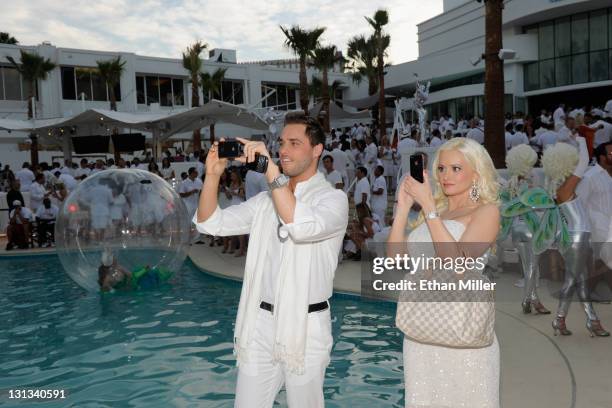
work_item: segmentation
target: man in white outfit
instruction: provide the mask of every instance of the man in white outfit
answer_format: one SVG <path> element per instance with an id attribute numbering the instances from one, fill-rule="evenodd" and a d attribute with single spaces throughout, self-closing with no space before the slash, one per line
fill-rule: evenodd
<path id="1" fill-rule="evenodd" d="M 610 220 L 612 212 L 612 142 L 608 142 L 598 146 L 594 151 L 594 157 L 597 163 L 587 171 L 576 189 L 576 195 L 583 205 L 588 217 L 591 228 L 591 244 L 593 251 L 593 258 L 595 262 L 592 278 L 589 283 L 592 293 L 599 281 L 604 279 L 612 291 L 612 272 L 605 264 L 604 254 L 606 247 L 612 246 L 612 242 L 606 242 L 612 234 Z"/>
<path id="2" fill-rule="evenodd" d="M 566 117 L 565 110 L 565 106 L 564 104 L 560 104 L 558 108 L 553 112 L 553 116 L 554 130 L 557 131 L 562 128 L 565 122 Z"/>
<path id="3" fill-rule="evenodd" d="M 374 173 L 375 177 L 372 187 L 372 195 L 370 200 L 372 207 L 372 213 L 376 214 L 380 220 L 381 227 L 385 227 L 385 216 L 388 203 L 387 190 L 387 185 L 384 175 L 384 166 L 377 166 Z"/>
<path id="4" fill-rule="evenodd" d="M 237 138 L 244 146 L 244 156 L 237 159 L 244 163 L 254 161 L 256 153 L 268 157 L 269 162 L 266 174 L 270 189 L 240 204 L 221 209 L 217 206 L 217 193 L 220 177 L 227 164 L 227 159 L 218 158 L 217 143 L 211 148 L 206 161 L 206 177 L 198 208 L 193 220 L 200 232 L 215 236 L 230 236 L 250 233 L 258 238 L 249 244 L 234 334 L 234 348 L 238 364 L 235 407 L 271 407 L 281 387 L 286 386 L 288 407 L 324 407 L 323 382 L 332 347 L 331 320 L 328 300 L 333 293 L 333 279 L 342 242 L 348 222 L 348 199 L 344 192 L 331 186 L 316 168 L 323 149 L 324 133 L 318 121 L 299 113 L 287 114 L 280 140 L 280 164 L 283 171 L 271 160 L 264 143 Z"/>

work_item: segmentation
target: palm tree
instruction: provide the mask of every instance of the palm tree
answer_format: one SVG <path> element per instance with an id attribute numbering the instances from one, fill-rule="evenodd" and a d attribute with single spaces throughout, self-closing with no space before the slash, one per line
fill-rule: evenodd
<path id="1" fill-rule="evenodd" d="M 313 53 L 312 64 L 315 67 L 321 72 L 322 78 L 321 88 L 323 104 L 322 108 L 325 112 L 323 127 L 326 132 L 330 132 L 330 114 L 329 110 L 330 98 L 328 79 L 328 71 L 333 68 L 335 64 L 344 60 L 341 54 L 339 54 L 336 46 L 333 45 L 329 46 L 320 46 L 315 49 Z"/>
<path id="2" fill-rule="evenodd" d="M 28 105 L 28 119 L 33 119 L 33 100 L 36 93 L 37 80 L 46 80 L 49 72 L 55 69 L 56 65 L 49 59 L 41 56 L 35 53 L 29 53 L 20 49 L 21 58 L 21 62 L 17 63 L 10 55 L 5 58 L 12 64 L 21 75 L 24 81 L 29 84 Z M 31 146 L 31 161 L 33 166 L 38 165 L 38 142 L 36 133 L 32 133 L 30 137 L 32 141 Z"/>
<path id="3" fill-rule="evenodd" d="M 96 61 L 100 77 L 104 80 L 108 88 L 110 103 L 110 110 L 117 111 L 117 102 L 115 92 L 115 87 L 120 81 L 126 62 L 121 60 L 121 56 L 116 56 L 118 57 L 105 61 Z"/>
<path id="4" fill-rule="evenodd" d="M 504 80 L 503 61 L 498 57 L 498 53 L 502 46 L 502 20 L 503 0 L 485 0 L 485 52 L 484 56 L 485 62 L 485 146 L 491 157 L 496 168 L 505 168 L 504 115 Z"/>
<path id="5" fill-rule="evenodd" d="M 384 134 L 386 125 L 384 78 L 384 58 L 386 55 L 386 50 L 390 43 L 390 37 L 384 33 L 383 28 L 389 21 L 389 16 L 387 11 L 383 9 L 379 9 L 374 14 L 373 18 L 365 17 L 366 21 L 371 25 L 374 30 L 374 34 L 373 36 L 376 44 L 377 56 L 377 67 L 379 87 L 379 125 L 380 135 Z"/>
<path id="6" fill-rule="evenodd" d="M 0 43 L 7 44 L 11 44 L 15 45 L 18 44 L 18 40 L 14 37 L 12 37 L 9 33 L 5 32 L 0 32 Z"/>
<path id="7" fill-rule="evenodd" d="M 227 68 L 218 68 L 212 75 L 208 72 L 204 72 L 200 74 L 200 79 L 202 86 L 203 94 L 207 96 L 208 100 L 211 100 L 215 94 L 221 94 L 221 88 L 222 84 Z M 209 127 L 210 129 L 210 138 L 211 146 L 215 139 L 215 126 L 212 122 Z"/>
<path id="8" fill-rule="evenodd" d="M 365 79 L 368 81 L 368 95 L 374 95 L 378 89 L 378 72 L 376 63 L 377 55 L 374 35 L 366 39 L 364 35 L 359 35 L 352 38 L 348 43 L 348 57 L 351 62 L 352 77 L 353 81 L 359 84 Z"/>
<path id="9" fill-rule="evenodd" d="M 191 100 L 192 102 L 191 106 L 194 107 L 200 106 L 199 99 L 199 76 L 202 65 L 202 61 L 200 58 L 200 54 L 209 46 L 205 43 L 198 40 L 186 49 L 186 51 L 182 53 L 183 63 L 183 67 L 189 72 L 191 85 L 192 85 L 192 96 Z M 195 129 L 193 132 L 193 141 L 194 151 L 199 151 L 201 148 L 201 138 L 200 129 Z"/>
<path id="10" fill-rule="evenodd" d="M 323 99 L 323 82 L 321 78 L 315 75 L 313 75 L 310 82 L 308 87 L 309 91 L 309 94 L 313 96 L 316 104 Z M 335 80 L 330 84 L 328 86 L 328 93 L 330 96 L 330 102 L 336 101 L 336 91 L 341 88 L 345 86 L 344 82 L 339 80 Z"/>
<path id="11" fill-rule="evenodd" d="M 307 59 L 312 57 L 314 49 L 317 47 L 320 37 L 325 30 L 323 27 L 318 27 L 312 30 L 305 30 L 298 26 L 293 26 L 288 29 L 280 25 L 280 28 L 286 37 L 285 46 L 291 49 L 298 56 L 300 65 L 299 79 L 300 89 L 300 105 L 305 114 L 308 115 L 308 105 L 309 101 L 307 85 L 306 68 Z"/>

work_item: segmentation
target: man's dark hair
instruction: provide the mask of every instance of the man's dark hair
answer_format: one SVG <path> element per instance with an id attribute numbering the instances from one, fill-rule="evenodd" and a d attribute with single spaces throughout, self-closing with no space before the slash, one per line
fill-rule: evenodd
<path id="1" fill-rule="evenodd" d="M 317 119 L 311 117 L 306 115 L 302 112 L 294 112 L 286 114 L 284 124 L 285 126 L 293 124 L 300 124 L 305 126 L 305 133 L 309 139 L 311 146 L 315 146 L 319 144 L 324 145 L 326 137 L 323 129 Z"/>
<path id="2" fill-rule="evenodd" d="M 594 149 L 593 154 L 598 164 L 600 161 L 600 157 L 602 156 L 606 157 L 607 155 L 606 147 L 610 145 L 612 145 L 612 142 L 606 142 L 599 145 Z"/>
<path id="3" fill-rule="evenodd" d="M 332 156 L 328 154 L 326 155 L 321 159 L 324 160 L 328 159 L 333 163 L 334 161 L 333 156 Z"/>
<path id="4" fill-rule="evenodd" d="M 362 166 L 358 166 L 360 167 L 356 168 L 364 174 L 364 177 L 367 177 L 368 172 L 366 168 Z"/>
<path id="5" fill-rule="evenodd" d="M 197 171 L 195 167 L 191 167 L 188 169 L 188 173 L 190 176 L 193 172 L 197 172 Z"/>

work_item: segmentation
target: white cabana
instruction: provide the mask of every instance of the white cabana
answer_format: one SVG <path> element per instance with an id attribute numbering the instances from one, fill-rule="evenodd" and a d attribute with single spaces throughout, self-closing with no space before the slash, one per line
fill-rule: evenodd
<path id="1" fill-rule="evenodd" d="M 178 111 L 164 112 L 120 112 L 102 109 L 90 109 L 78 114 L 69 117 L 38 120 L 28 120 L 0 119 L 0 129 L 9 131 L 34 132 L 38 134 L 42 140 L 62 145 L 65 149 L 69 146 L 66 142 L 70 137 L 69 129 L 78 128 L 78 135 L 99 134 L 97 130 L 99 126 L 106 128 L 126 128 L 152 133 L 154 144 L 162 141 L 177 133 L 186 132 L 206 127 L 212 124 L 227 123 L 252 129 L 264 131 L 268 130 L 268 124 L 254 112 L 245 107 L 216 100 L 212 100 L 202 106 Z"/>

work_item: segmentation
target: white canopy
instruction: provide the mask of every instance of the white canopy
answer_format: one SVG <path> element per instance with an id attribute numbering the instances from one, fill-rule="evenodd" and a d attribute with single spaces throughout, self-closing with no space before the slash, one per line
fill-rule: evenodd
<path id="1" fill-rule="evenodd" d="M 157 133 L 159 134 L 159 140 L 163 140 L 177 133 L 190 131 L 218 123 L 227 123 L 264 131 L 268 129 L 267 123 L 255 113 L 243 107 L 216 100 L 212 100 L 203 106 L 172 112 L 122 112 L 100 109 L 90 109 L 84 112 L 69 117 L 39 120 L 28 120 L 0 119 L 0 129 L 15 131 L 36 132 L 42 135 L 52 129 L 76 127 L 89 127 L 99 125 L 105 125 L 111 127 L 127 128 Z"/>

